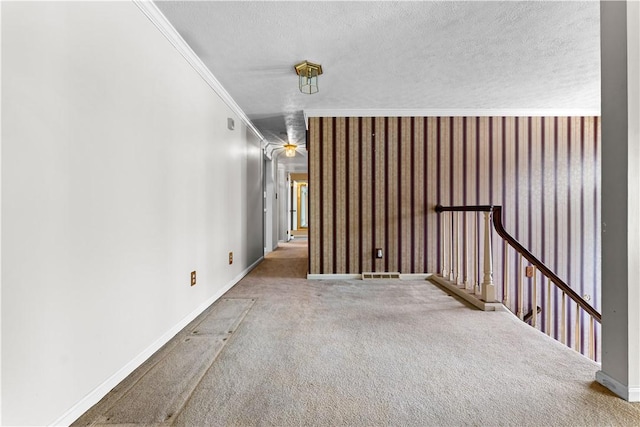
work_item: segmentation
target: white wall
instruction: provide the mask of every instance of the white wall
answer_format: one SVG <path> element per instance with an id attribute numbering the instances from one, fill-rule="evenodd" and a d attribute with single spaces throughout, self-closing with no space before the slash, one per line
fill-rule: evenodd
<path id="1" fill-rule="evenodd" d="M 299 185 L 297 181 L 293 179 L 292 187 L 293 185 L 293 190 L 291 194 L 291 204 L 290 208 L 295 211 L 292 216 L 290 213 L 291 230 L 298 230 L 298 197 Z"/>
<path id="2" fill-rule="evenodd" d="M 274 160 L 264 159 L 265 178 L 265 191 L 266 195 L 265 200 L 265 253 L 271 252 L 277 248 L 278 242 L 278 236 L 277 232 L 278 228 L 278 217 L 276 193 L 276 171 L 275 166 L 276 162 Z"/>
<path id="3" fill-rule="evenodd" d="M 2 425 L 43 425 L 58 421 L 69 422 L 112 385 L 229 287 L 263 254 L 261 143 L 132 2 L 2 3 L 2 152 L 1 235 Z M 197 270 L 198 285 L 189 286 L 190 271 Z M 227 130 L 227 116 L 236 119 L 235 131 Z M 227 252 L 234 251 L 235 264 L 227 265 Z"/>
<path id="4" fill-rule="evenodd" d="M 602 371 L 597 373 L 596 379 L 622 397 L 631 401 L 640 401 L 640 283 L 637 278 L 640 274 L 640 228 L 637 221 L 640 211 L 640 195 L 637 190 L 640 183 L 640 88 L 640 7 L 637 1 L 617 2 L 603 1 L 601 6 L 602 98 L 602 308 Z"/>
<path id="5" fill-rule="evenodd" d="M 278 164 L 277 167 L 277 181 L 278 207 L 278 218 L 279 222 L 278 231 L 278 241 L 285 242 L 289 240 L 289 236 L 288 234 L 290 217 L 289 206 L 289 196 L 290 192 L 288 175 L 284 165 Z"/>

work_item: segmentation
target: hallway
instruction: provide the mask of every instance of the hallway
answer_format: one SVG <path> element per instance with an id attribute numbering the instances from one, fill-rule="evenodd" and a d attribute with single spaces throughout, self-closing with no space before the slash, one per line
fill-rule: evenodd
<path id="1" fill-rule="evenodd" d="M 388 425 L 629 425 L 640 424 L 640 406 L 620 400 L 593 380 L 598 365 L 517 320 L 508 312 L 480 312 L 463 305 L 429 282 L 392 280 L 306 281 L 307 241 L 301 240 L 282 244 L 255 269 L 75 423 L 79 425 L 274 425 L 365 426 Z"/>

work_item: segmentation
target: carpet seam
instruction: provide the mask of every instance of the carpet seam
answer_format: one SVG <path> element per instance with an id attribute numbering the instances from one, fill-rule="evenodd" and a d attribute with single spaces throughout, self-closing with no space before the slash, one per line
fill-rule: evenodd
<path id="1" fill-rule="evenodd" d="M 151 370 L 168 357 L 179 343 L 177 339 L 170 347 L 166 349 L 166 353 L 163 357 L 152 364 L 148 367 L 140 377 L 122 391 L 121 395 L 97 417 L 91 422 L 90 426 L 99 425 L 99 423 L 105 423 L 105 420 L 100 420 L 100 417 L 104 417 L 104 415 L 110 411 L 143 379 L 149 374 Z M 172 338 L 166 345 L 173 341 L 175 341 Z M 121 381 L 116 387 L 122 385 Z M 164 346 L 158 350 L 159 352 Z M 126 381 L 126 379 L 122 381 Z"/>
<path id="2" fill-rule="evenodd" d="M 194 393 L 198 388 L 203 380 L 207 375 L 217 360 L 231 341 L 234 339 L 236 334 L 243 324 L 246 317 L 253 307 L 258 298 L 251 298 L 251 303 L 247 309 L 242 314 L 239 322 L 233 333 L 225 342 L 225 343 L 215 355 L 211 363 L 197 381 L 182 405 L 177 409 L 168 426 L 173 426 L 174 420 L 178 418 L 191 399 Z M 234 298 L 237 299 L 250 299 L 248 298 Z"/>
<path id="3" fill-rule="evenodd" d="M 169 347 L 162 347 L 159 351 L 165 348 L 166 354 L 158 360 L 150 365 L 138 379 L 121 391 L 121 395 L 99 415 L 88 425 L 93 426 L 104 424 L 115 425 L 107 422 L 108 421 L 100 418 L 104 418 L 105 414 L 111 411 L 137 384 L 147 377 L 148 374 L 159 364 L 169 357 L 174 350 L 180 344 L 180 340 L 174 339 L 184 331 L 180 331 L 169 341 L 165 345 Z M 203 312 L 202 320 L 201 320 L 190 328 L 188 324 L 185 328 L 189 335 L 191 333 L 207 319 L 217 302 L 217 301 L 205 310 L 210 312 L 206 313 Z M 212 363 L 216 361 L 215 360 L 226 345 L 226 343 L 216 355 Z M 251 309 L 255 301 L 252 301 L 247 311 Z M 240 325 L 246 316 L 246 312 L 240 321 Z M 172 425 L 165 422 L 157 425 Z M 240 298 L 224 298 L 224 300 L 233 299 L 242 299 Z M 188 401 L 193 391 L 191 391 L 186 401 Z M 180 409 L 184 408 L 183 404 Z M 209 368 L 207 368 L 206 373 Z M 122 384 L 121 382 L 118 386 Z M 126 381 L 126 379 L 122 381 Z"/>

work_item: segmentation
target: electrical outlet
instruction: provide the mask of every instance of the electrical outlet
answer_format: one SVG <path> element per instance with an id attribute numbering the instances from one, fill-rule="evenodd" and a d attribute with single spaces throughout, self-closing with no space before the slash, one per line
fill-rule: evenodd
<path id="1" fill-rule="evenodd" d="M 197 285 L 196 284 L 196 271 L 192 271 L 191 274 L 191 286 Z"/>
<path id="2" fill-rule="evenodd" d="M 532 278 L 534 274 L 534 267 L 532 266 L 526 266 L 525 269 L 525 274 L 527 278 Z"/>
<path id="3" fill-rule="evenodd" d="M 375 256 L 378 260 L 379 259 L 383 258 L 383 252 L 382 248 L 376 248 L 375 251 Z"/>
<path id="4" fill-rule="evenodd" d="M 229 265 L 233 264 L 233 252 L 229 252 L 228 259 L 228 261 Z"/>

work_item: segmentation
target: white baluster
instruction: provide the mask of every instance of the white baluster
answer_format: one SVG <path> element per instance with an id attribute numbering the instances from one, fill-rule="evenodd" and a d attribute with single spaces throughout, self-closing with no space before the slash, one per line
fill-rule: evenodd
<path id="1" fill-rule="evenodd" d="M 442 277 L 446 279 L 448 274 L 446 257 L 447 255 L 447 248 L 446 244 L 447 240 L 447 232 L 446 234 L 447 229 L 446 225 L 447 221 L 446 213 L 444 211 L 441 215 L 442 233 Z"/>
<path id="2" fill-rule="evenodd" d="M 504 240 L 504 249 L 503 272 L 503 304 L 505 307 L 509 307 L 509 252 L 509 248 L 508 244 L 506 240 Z"/>
<path id="3" fill-rule="evenodd" d="M 490 232 L 491 230 L 490 224 L 491 212 L 485 212 L 484 215 L 485 219 L 484 247 L 484 275 L 483 279 L 481 299 L 487 302 L 495 302 L 495 286 L 493 282 L 492 263 L 492 253 Z"/>
<path id="4" fill-rule="evenodd" d="M 450 246 L 449 261 L 450 267 L 448 280 L 453 281 L 455 276 L 455 271 L 456 267 L 454 262 L 455 244 L 455 212 L 451 212 L 451 217 L 449 225 L 451 229 L 450 238 L 451 236 Z"/>
<path id="5" fill-rule="evenodd" d="M 537 327 L 537 272 L 537 268 L 533 267 L 534 268 L 533 273 L 532 295 L 531 300 L 532 298 L 532 312 L 533 316 L 532 319 L 531 326 L 535 328 Z"/>
<path id="6" fill-rule="evenodd" d="M 576 303 L 575 322 L 575 329 L 574 327 L 575 335 L 574 339 L 575 341 L 575 349 L 577 352 L 581 352 L 581 342 L 580 338 L 581 336 L 580 307 L 578 303 Z"/>
<path id="7" fill-rule="evenodd" d="M 458 282 L 458 268 L 461 266 L 458 263 L 458 247 L 460 236 L 460 231 L 458 228 L 458 212 L 452 212 L 453 218 L 453 252 L 451 257 L 453 261 L 452 262 L 453 267 L 451 270 L 451 278 L 457 286 Z"/>
<path id="8" fill-rule="evenodd" d="M 595 342 L 594 323 L 594 319 L 591 315 L 590 317 L 589 324 L 589 356 L 592 360 L 596 361 L 595 348 Z"/>
<path id="9" fill-rule="evenodd" d="M 523 260 L 523 256 L 520 252 L 518 259 L 517 278 L 517 284 L 518 288 L 517 291 L 518 295 L 517 302 L 517 316 L 521 319 L 519 320 L 524 320 L 524 281 Z"/>
<path id="10" fill-rule="evenodd" d="M 553 306 L 551 303 L 552 298 L 551 289 L 551 283 L 552 283 L 550 278 L 548 278 L 547 281 L 546 307 L 547 316 L 546 319 L 546 331 L 547 335 L 552 336 L 552 310 Z"/>
<path id="11" fill-rule="evenodd" d="M 560 335 L 561 339 L 560 340 L 563 344 L 568 345 L 569 345 L 566 338 L 566 325 L 567 321 L 566 310 L 566 295 L 563 291 L 562 293 L 561 302 L 561 326 Z"/>
<path id="12" fill-rule="evenodd" d="M 479 242 L 477 213 L 473 213 L 474 231 L 474 240 L 473 238 L 474 246 L 474 273 L 473 277 L 474 285 L 474 294 L 480 294 L 479 277 L 479 267 L 478 248 Z"/>
<path id="13" fill-rule="evenodd" d="M 468 219 L 469 215 L 466 211 L 463 215 L 464 233 L 463 232 L 464 240 L 463 238 L 464 250 L 464 254 L 466 255 L 463 260 L 464 272 L 464 277 L 463 284 L 465 291 L 469 286 L 469 270 L 470 272 L 469 263 L 470 259 L 469 252 L 469 221 Z"/>

